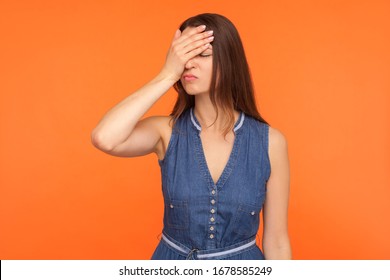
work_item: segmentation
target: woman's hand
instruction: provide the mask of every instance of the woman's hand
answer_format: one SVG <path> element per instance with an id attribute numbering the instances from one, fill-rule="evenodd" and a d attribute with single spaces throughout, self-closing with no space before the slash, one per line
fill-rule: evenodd
<path id="1" fill-rule="evenodd" d="M 167 118 L 161 117 L 150 117 L 141 121 L 141 117 L 151 108 L 153 104 L 171 88 L 173 84 L 180 79 L 187 61 L 198 55 L 206 49 L 209 43 L 213 40 L 212 33 L 208 32 L 204 32 L 206 26 L 200 26 L 187 28 L 181 33 L 178 29 L 176 32 L 166 58 L 166 62 L 159 74 L 145 85 L 124 99 L 106 113 L 91 134 L 92 142 L 97 148 L 109 154 L 117 156 L 130 157 L 139 156 L 154 152 L 160 156 L 160 149 L 162 141 L 162 131 L 161 126 L 165 125 L 168 126 Z"/>
<path id="2" fill-rule="evenodd" d="M 179 80 L 184 70 L 187 61 L 205 51 L 214 38 L 212 35 L 214 31 L 208 31 L 204 32 L 206 25 L 202 25 L 197 27 L 188 27 L 182 32 L 178 29 L 175 34 L 170 48 L 167 55 L 166 60 L 161 73 L 165 78 L 171 79 L 175 82 Z"/>

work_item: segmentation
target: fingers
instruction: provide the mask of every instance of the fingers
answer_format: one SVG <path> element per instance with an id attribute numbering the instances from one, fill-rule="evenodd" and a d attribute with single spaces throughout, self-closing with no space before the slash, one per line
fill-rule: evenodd
<path id="1" fill-rule="evenodd" d="M 212 36 L 212 31 L 208 31 L 210 32 L 204 32 L 204 35 L 203 33 L 198 36 L 193 36 L 193 40 L 191 41 L 186 45 L 183 48 L 184 53 L 190 52 L 191 51 L 202 46 L 210 43 L 214 40 L 214 36 Z M 183 44 L 185 43 L 184 41 Z"/>
<path id="2" fill-rule="evenodd" d="M 201 45 L 201 46 L 191 50 L 192 51 L 187 52 L 184 57 L 186 61 L 187 61 L 200 54 L 206 50 L 207 49 L 211 47 L 210 43 L 208 43 Z"/>
<path id="3" fill-rule="evenodd" d="M 213 34 L 213 32 L 211 29 L 210 31 L 206 31 L 199 34 L 195 34 L 191 36 L 191 37 L 184 41 L 183 40 L 183 44 L 187 43 L 187 45 L 188 45 L 199 40 L 202 40 L 208 42 L 213 40 L 209 40 L 209 38 L 211 38 Z"/>
<path id="4" fill-rule="evenodd" d="M 184 55 L 194 50 L 195 49 L 212 42 L 214 39 L 213 32 L 212 30 L 208 31 L 200 31 L 205 29 L 203 28 L 205 27 L 199 28 L 201 27 L 189 27 L 184 30 L 181 34 L 180 38 L 179 38 L 171 45 L 182 55 Z"/>
<path id="5" fill-rule="evenodd" d="M 180 38 L 177 39 L 174 43 L 175 45 L 179 45 L 183 47 L 193 42 L 194 41 L 202 39 L 208 37 L 212 35 L 212 33 L 209 33 L 210 31 L 205 32 L 205 25 L 200 25 L 202 26 L 194 27 L 187 27 L 181 34 Z"/>
<path id="6" fill-rule="evenodd" d="M 185 28 L 181 34 L 181 37 L 179 38 L 177 43 L 181 43 L 188 38 L 195 34 L 197 34 L 203 32 L 206 28 L 206 26 L 204 25 L 199 25 L 201 26 L 194 27 L 188 26 L 190 27 Z"/>
<path id="7" fill-rule="evenodd" d="M 180 30 L 176 30 L 174 37 L 172 41 L 170 49 L 168 51 L 165 63 L 162 72 L 171 77 L 178 80 L 184 70 L 185 64 L 189 60 L 198 55 L 204 51 L 209 47 L 211 47 L 210 43 L 214 40 L 213 33 L 212 31 L 205 31 L 206 27 L 204 26 L 199 26 L 197 27 L 187 27 L 182 33 Z"/>

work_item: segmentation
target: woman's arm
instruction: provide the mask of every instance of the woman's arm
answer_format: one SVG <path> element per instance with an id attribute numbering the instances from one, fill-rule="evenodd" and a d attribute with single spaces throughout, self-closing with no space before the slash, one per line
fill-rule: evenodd
<path id="1" fill-rule="evenodd" d="M 149 153 L 159 140 L 160 136 L 159 132 L 155 130 L 156 124 L 156 117 L 150 117 L 140 121 L 140 119 L 162 95 L 164 95 L 175 82 L 175 81 L 163 76 L 160 74 L 144 86 L 123 100 L 106 113 L 92 132 L 91 139 L 95 147 L 107 153 L 119 156 L 135 156 Z M 126 147 L 123 146 L 127 142 Z"/>
<path id="2" fill-rule="evenodd" d="M 184 70 L 185 64 L 188 60 L 203 52 L 211 41 L 206 39 L 211 36 L 208 32 L 203 32 L 205 28 L 201 26 L 196 28 L 188 28 L 182 33 L 177 29 L 167 56 L 166 61 L 161 71 L 156 77 L 141 88 L 123 100 L 106 113 L 92 132 L 91 139 L 93 144 L 99 149 L 107 153 L 119 156 L 125 156 L 129 157 L 143 155 L 152 152 L 160 140 L 161 136 L 158 129 L 158 125 L 161 120 L 157 117 L 153 117 L 147 118 L 139 122 L 140 118 L 150 109 L 153 104 L 173 86 L 175 82 L 179 80 Z"/>
<path id="3" fill-rule="evenodd" d="M 264 254 L 266 259 L 292 259 L 291 250 L 288 232 L 288 212 L 289 190 L 289 180 L 290 182 L 287 142 L 282 133 L 275 129 L 270 127 L 269 130 L 269 155 L 271 166 L 271 174 L 267 184 L 267 192 L 263 210 L 264 229 L 263 236 L 263 246 Z"/>

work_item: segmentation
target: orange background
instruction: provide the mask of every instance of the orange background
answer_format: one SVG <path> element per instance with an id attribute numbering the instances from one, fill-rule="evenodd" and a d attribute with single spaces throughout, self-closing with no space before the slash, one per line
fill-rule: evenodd
<path id="1" fill-rule="evenodd" d="M 118 158 L 107 155 L 93 147 L 90 141 L 90 133 L 106 111 L 157 74 L 161 67 L 174 32 L 181 22 L 190 16 L 204 12 L 220 13 L 231 19 L 241 33 L 253 77 L 260 111 L 269 123 L 283 132 L 288 139 L 291 170 L 291 192 L 289 214 L 289 229 L 294 259 L 390 259 L 390 174 L 390 114 L 390 40 L 389 1 L 332 1 L 328 0 L 306 1 L 231 1 L 221 0 L 199 1 L 49 1 L 0 1 L 0 93 L 0 259 L 149 259 L 157 243 L 162 227 L 163 209 L 159 166 L 155 154 L 137 158 Z M 169 114 L 177 94 L 171 89 L 146 115 Z"/>

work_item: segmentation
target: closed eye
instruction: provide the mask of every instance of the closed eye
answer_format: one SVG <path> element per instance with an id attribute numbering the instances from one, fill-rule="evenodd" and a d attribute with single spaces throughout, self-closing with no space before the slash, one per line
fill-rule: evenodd
<path id="1" fill-rule="evenodd" d="M 206 54 L 202 53 L 198 55 L 201 57 L 208 57 L 212 55 L 213 54 Z"/>

